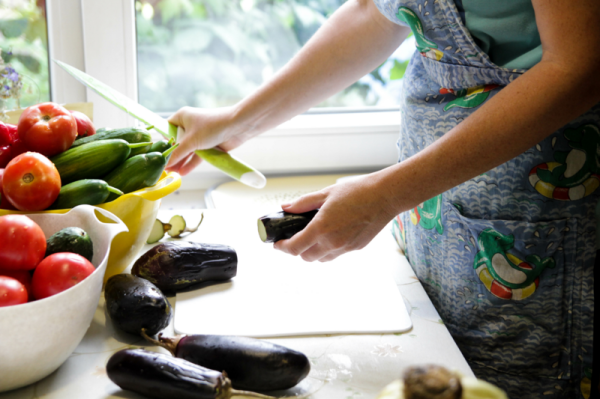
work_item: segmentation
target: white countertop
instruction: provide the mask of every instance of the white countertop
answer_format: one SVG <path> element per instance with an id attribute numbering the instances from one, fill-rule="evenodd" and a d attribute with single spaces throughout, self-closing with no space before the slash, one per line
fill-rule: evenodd
<path id="1" fill-rule="evenodd" d="M 405 368 L 412 365 L 434 363 L 456 370 L 466 376 L 474 375 L 444 325 L 407 261 L 402 262 L 393 268 L 394 280 L 405 302 L 414 326 L 410 331 L 400 334 L 363 334 L 308 336 L 268 339 L 305 353 L 311 361 L 311 371 L 308 377 L 296 388 L 284 393 L 289 396 L 298 393 L 312 393 L 311 399 L 361 399 L 374 398 L 383 387 L 400 376 Z M 112 354 L 121 349 L 132 347 L 142 347 L 160 352 L 165 350 L 145 343 L 143 339 L 115 330 L 106 315 L 102 296 L 89 330 L 77 349 L 60 368 L 48 377 L 28 387 L 0 394 L 0 399 L 69 399 L 142 398 L 138 395 L 123 391 L 109 380 L 104 366 Z M 306 178 L 270 179 L 266 188 L 260 191 L 253 191 L 237 183 L 227 183 L 209 192 L 205 202 L 202 191 L 177 192 L 163 200 L 158 217 L 165 222 L 173 212 L 182 213 L 187 209 L 202 209 L 208 205 L 220 208 L 254 203 L 279 205 L 282 199 L 288 199 L 333 183 L 340 175 Z M 165 335 L 173 335 L 173 329 L 171 324 L 165 331 Z M 176 307 L 175 297 L 169 297 L 170 303 Z"/>

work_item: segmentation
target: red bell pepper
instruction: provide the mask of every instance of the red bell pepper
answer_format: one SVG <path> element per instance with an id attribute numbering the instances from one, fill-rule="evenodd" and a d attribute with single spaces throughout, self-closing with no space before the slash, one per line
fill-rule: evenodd
<path id="1" fill-rule="evenodd" d="M 11 160 L 15 157 L 27 151 L 24 144 L 20 139 L 17 133 L 17 126 L 15 125 L 4 123 L 0 121 L 0 168 L 4 168 L 8 163 Z"/>

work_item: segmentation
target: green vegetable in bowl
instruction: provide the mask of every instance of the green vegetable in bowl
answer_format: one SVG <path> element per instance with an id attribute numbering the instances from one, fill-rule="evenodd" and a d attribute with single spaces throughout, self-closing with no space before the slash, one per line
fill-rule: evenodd
<path id="1" fill-rule="evenodd" d="M 120 190 L 126 194 L 143 188 L 152 186 L 157 183 L 167 163 L 167 156 L 178 146 L 176 145 L 162 153 L 154 152 L 146 154 L 142 154 L 131 157 L 111 171 L 104 179 L 108 184 Z M 108 199 L 109 202 L 115 199 L 117 195 L 111 194 Z"/>
<path id="2" fill-rule="evenodd" d="M 77 180 L 86 179 L 100 178 L 124 162 L 130 154 L 132 149 L 147 145 L 147 143 L 143 143 L 131 144 L 124 140 L 118 139 L 105 140 L 95 141 L 76 147 L 70 149 L 55 156 L 49 159 L 55 164 L 61 178 L 61 182 L 63 185 Z M 115 187 L 113 183 L 109 185 Z"/>
<path id="3" fill-rule="evenodd" d="M 88 205 L 98 205 L 104 203 L 111 192 L 118 196 L 123 195 L 121 191 L 108 185 L 105 181 L 98 179 L 83 179 L 72 182 L 61 187 L 59 194 L 56 200 L 48 209 L 69 209 L 79 205 L 87 204 Z"/>
<path id="4" fill-rule="evenodd" d="M 93 244 L 88 234 L 82 229 L 78 227 L 69 227 L 61 230 L 49 237 L 46 241 L 46 249 L 45 258 L 55 253 L 66 252 L 70 252 L 78 254 L 82 256 L 91 262 L 93 257 Z"/>

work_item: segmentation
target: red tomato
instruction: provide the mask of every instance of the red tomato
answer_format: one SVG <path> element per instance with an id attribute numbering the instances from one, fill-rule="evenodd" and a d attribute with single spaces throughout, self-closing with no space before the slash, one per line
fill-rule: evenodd
<path id="1" fill-rule="evenodd" d="M 24 286 L 17 280 L 13 278 L 5 276 L 0 276 L 0 307 L 10 306 L 15 305 L 26 303 L 28 299 L 28 294 Z"/>
<path id="2" fill-rule="evenodd" d="M 81 112 L 77 111 L 70 111 L 75 119 L 77 126 L 77 133 L 78 137 L 85 137 L 93 135 L 96 133 L 95 128 L 92 122 L 88 116 Z"/>
<path id="3" fill-rule="evenodd" d="M 73 253 L 63 252 L 53 254 L 45 258 L 35 269 L 32 280 L 32 286 L 33 294 L 36 299 L 40 299 L 55 295 L 76 285 L 94 272 L 95 268 L 89 261 L 80 255 Z"/>
<path id="4" fill-rule="evenodd" d="M 77 123 L 71 113 L 63 107 L 54 103 L 48 102 L 28 107 L 22 112 L 18 124 L 18 135 L 25 145 L 30 151 L 38 152 L 49 157 L 67 150 L 73 143 L 77 136 Z"/>
<path id="5" fill-rule="evenodd" d="M 0 269 L 0 276 L 10 277 L 15 279 L 19 281 L 25 288 L 28 294 L 28 300 L 32 301 L 34 298 L 32 292 L 31 285 L 31 281 L 32 277 L 30 272 L 26 270 L 8 270 Z"/>
<path id="6" fill-rule="evenodd" d="M 16 210 L 16 209 L 8 200 L 4 195 L 2 189 L 2 184 L 4 172 L 4 169 L 0 169 L 0 209 L 12 210 Z"/>
<path id="7" fill-rule="evenodd" d="M 35 222 L 25 215 L 6 215 L 0 217 L 0 268 L 6 270 L 29 270 L 33 269 L 41 262 L 45 255 L 46 249 L 46 239 L 42 230 Z"/>
<path id="8" fill-rule="evenodd" d="M 11 204 L 21 211 L 39 211 L 48 208 L 56 199 L 60 193 L 61 185 L 61 181 L 59 173 L 54 164 L 48 158 L 38 153 L 28 152 L 18 156 L 9 162 L 5 169 L 2 186 L 4 195 L 7 197 Z"/>

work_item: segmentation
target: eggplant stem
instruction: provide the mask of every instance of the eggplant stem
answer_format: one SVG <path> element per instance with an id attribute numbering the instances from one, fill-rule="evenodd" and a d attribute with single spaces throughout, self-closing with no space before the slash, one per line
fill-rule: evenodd
<path id="1" fill-rule="evenodd" d="M 260 394 L 255 392 L 231 389 L 230 392 L 231 397 L 238 396 L 243 396 L 255 398 L 266 399 L 277 399 L 276 397 Z"/>
<path id="2" fill-rule="evenodd" d="M 162 347 L 168 350 L 174 357 L 176 350 L 177 346 L 180 340 L 183 336 L 171 337 L 163 337 L 160 332 L 157 340 L 147 335 L 145 327 L 141 329 L 141 335 L 148 341 L 154 344 L 154 345 Z"/>

